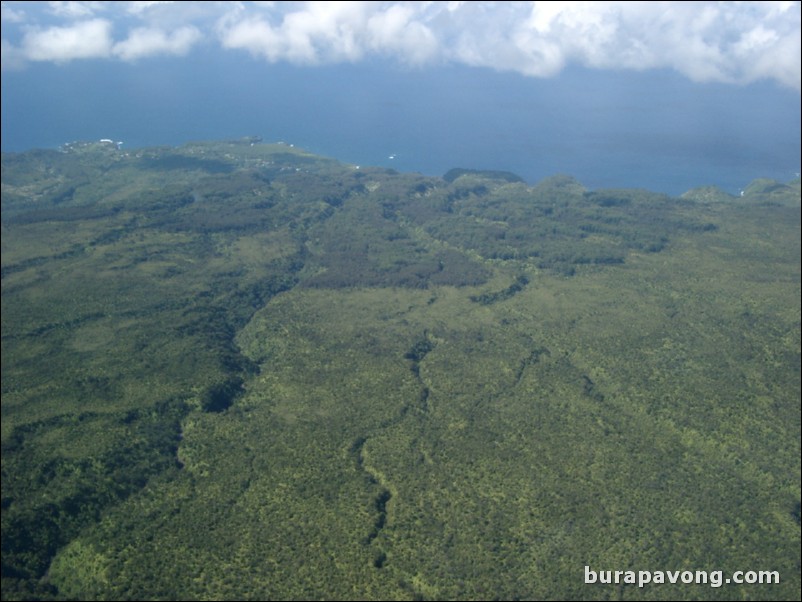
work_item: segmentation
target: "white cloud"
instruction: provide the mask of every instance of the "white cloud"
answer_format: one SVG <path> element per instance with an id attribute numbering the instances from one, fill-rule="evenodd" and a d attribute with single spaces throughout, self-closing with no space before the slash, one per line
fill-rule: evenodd
<path id="1" fill-rule="evenodd" d="M 32 5 L 43 4 L 50 15 L 66 21 L 58 26 L 29 31 L 30 40 L 20 51 L 31 60 L 66 60 L 105 53 L 126 60 L 156 53 L 187 53 L 202 35 L 217 41 L 224 49 L 243 50 L 268 61 L 319 64 L 359 61 L 374 55 L 389 57 L 407 65 L 446 61 L 543 77 L 555 76 L 568 65 L 577 64 L 596 69 L 672 69 L 694 80 L 745 83 L 768 78 L 800 91 L 800 2 L 646 2 L 624 1 L 592 2 L 330 2 L 139 2 L 3 2 L 4 39 L 16 22 L 37 23 Z M 66 40 L 73 28 L 95 22 L 97 46 Z M 116 42 L 105 40 L 95 17 L 101 13 L 122 35 Z"/>
<path id="2" fill-rule="evenodd" d="M 279 37 L 270 24 L 258 18 L 247 18 L 240 21 L 230 27 L 221 35 L 222 43 L 225 48 L 240 49 L 245 49 L 256 55 L 261 56 L 273 62 L 280 60 L 286 53 L 284 46 Z"/>
<path id="3" fill-rule="evenodd" d="M 272 62 L 286 60 L 291 62 L 313 64 L 360 60 L 365 51 L 360 34 L 365 25 L 368 4 L 355 2 L 323 2 L 309 2 L 304 9 L 285 13 L 280 18 L 280 22 L 275 26 L 261 16 L 244 18 L 230 27 L 223 27 L 220 34 L 224 47 L 245 49 Z"/>
<path id="4" fill-rule="evenodd" d="M 372 53 L 396 56 L 401 62 L 420 63 L 432 57 L 436 53 L 438 44 L 435 36 L 425 24 L 416 19 L 415 8 L 409 3 L 334 2 L 307 2 L 298 10 L 281 13 L 268 10 L 266 15 L 250 15 L 239 10 L 221 20 L 220 37 L 224 47 L 247 50 L 272 62 L 285 60 L 296 63 L 311 64 L 357 61 Z M 272 3 L 260 3 L 264 9 L 278 8 Z"/>
<path id="5" fill-rule="evenodd" d="M 415 20 L 414 10 L 408 5 L 394 5 L 383 11 L 378 11 L 369 16 L 365 25 L 365 38 L 370 49 L 378 52 L 398 55 L 403 62 L 418 64 L 422 63 L 436 56 L 438 52 L 438 43 L 435 35 L 427 25 Z"/>
<path id="6" fill-rule="evenodd" d="M 177 55 L 186 55 L 194 44 L 203 37 L 198 29 L 192 26 L 186 26 L 170 33 L 158 29 L 144 28 L 137 28 L 131 31 L 127 39 L 114 45 L 113 50 L 114 55 L 126 60 L 134 60 L 145 57 L 162 54 Z"/>
<path id="7" fill-rule="evenodd" d="M 499 7 L 477 2 L 453 3 L 446 12 L 449 22 L 438 29 L 440 43 L 452 61 L 545 77 L 554 75 L 571 62 L 593 68 L 632 69 L 671 68 L 694 80 L 745 83 L 769 77 L 798 90 L 800 86 L 800 3 L 776 2 L 624 2 L 538 2 Z"/>
<path id="8" fill-rule="evenodd" d="M 105 57 L 109 55 L 112 47 L 111 28 L 111 23 L 103 19 L 92 19 L 64 27 L 52 27 L 44 29 L 32 29 L 25 34 L 22 41 L 22 50 L 26 59 L 33 61 L 44 61 L 63 62 L 79 59 Z"/>
<path id="9" fill-rule="evenodd" d="M 174 2 L 167 0 L 152 0 L 150 1 L 144 0 L 142 1 L 132 1 L 127 3 L 127 10 L 132 14 L 138 15 L 150 9 L 155 6 L 174 4 Z"/>
<path id="10" fill-rule="evenodd" d="M 24 11 L 12 8 L 7 2 L 2 2 L 0 5 L 0 19 L 5 22 L 9 23 L 22 23 L 25 19 L 25 15 Z"/>
<path id="11" fill-rule="evenodd" d="M 51 13 L 55 15 L 70 18 L 82 18 L 92 16 L 98 11 L 103 9 L 105 3 L 101 2 L 85 1 L 49 1 L 47 4 Z"/>
<path id="12" fill-rule="evenodd" d="M 205 1 L 203 2 L 159 0 L 152 1 L 120 2 L 118 9 L 127 20 L 133 19 L 140 21 L 140 25 L 172 31 L 190 25 L 207 34 L 213 34 L 215 22 L 224 14 L 228 12 L 240 4 L 236 2 Z"/>
<path id="13" fill-rule="evenodd" d="M 773 31 L 768 31 L 758 24 L 756 28 L 743 34 L 734 46 L 733 50 L 742 66 L 742 77 L 747 81 L 752 81 L 766 77 L 773 78 L 790 86 L 795 82 L 799 87 L 799 66 L 800 44 L 799 31 L 796 38 L 789 36 L 779 36 Z"/>

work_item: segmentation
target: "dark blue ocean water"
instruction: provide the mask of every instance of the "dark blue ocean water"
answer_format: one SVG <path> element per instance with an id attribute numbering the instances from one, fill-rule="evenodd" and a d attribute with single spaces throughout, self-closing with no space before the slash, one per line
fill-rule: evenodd
<path id="1" fill-rule="evenodd" d="M 2 74 L 2 149 L 15 152 L 37 147 L 55 148 L 67 141 L 106 138 L 125 141 L 125 148 L 260 135 L 267 141 L 283 140 L 314 152 L 355 164 L 380 165 L 437 176 L 454 167 L 510 170 L 533 182 L 558 173 L 572 174 L 589 188 L 642 187 L 677 195 L 697 185 L 715 184 L 734 194 L 757 176 L 787 181 L 800 169 L 800 95 L 767 82 L 746 86 L 694 83 L 670 72 L 612 72 L 573 68 L 552 79 L 527 78 L 516 74 L 454 66 L 429 67 L 418 70 L 378 62 L 319 67 L 273 65 L 235 53 L 207 51 L 188 58 L 151 60 L 133 64 L 87 60 L 64 65 L 34 65 L 23 71 Z"/>

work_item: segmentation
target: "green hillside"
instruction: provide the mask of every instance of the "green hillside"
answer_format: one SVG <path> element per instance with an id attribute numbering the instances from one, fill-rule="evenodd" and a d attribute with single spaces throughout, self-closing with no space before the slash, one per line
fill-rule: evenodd
<path id="1" fill-rule="evenodd" d="M 738 198 L 706 186 L 676 198 L 643 190 L 587 190 L 570 176 L 554 176 L 531 187 L 511 173 L 454 168 L 443 179 L 343 164 L 288 146 L 247 139 L 128 151 L 101 142 L 2 156 L 2 599 L 500 599 L 799 600 L 800 591 L 800 183 L 757 180 Z M 586 566 L 601 571 L 775 571 L 781 582 L 772 584 L 584 584 Z"/>

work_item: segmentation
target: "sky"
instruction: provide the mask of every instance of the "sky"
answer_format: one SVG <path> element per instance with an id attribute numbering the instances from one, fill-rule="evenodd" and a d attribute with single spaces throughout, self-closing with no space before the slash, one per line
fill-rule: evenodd
<path id="1" fill-rule="evenodd" d="M 113 138 L 133 147 L 252 135 L 288 142 L 347 162 L 382 165 L 439 176 L 452 166 L 509 170 L 532 182 L 555 173 L 569 173 L 590 187 L 639 186 L 676 194 L 694 185 L 717 184 L 732 192 L 756 177 L 794 178 L 800 163 L 800 2 L 2 2 L 2 149 L 11 153 L 37 147 L 55 148 L 72 139 Z"/>

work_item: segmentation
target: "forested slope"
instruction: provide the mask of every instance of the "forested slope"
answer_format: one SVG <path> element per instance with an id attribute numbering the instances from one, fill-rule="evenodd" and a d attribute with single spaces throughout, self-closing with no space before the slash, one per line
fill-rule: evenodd
<path id="1" fill-rule="evenodd" d="M 573 178 L 558 175 L 531 187 L 510 173 L 455 169 L 442 179 L 342 164 L 286 146 L 246 139 L 124 152 L 111 144 L 90 143 L 2 157 L 2 599 L 800 599 L 800 184 L 759 180 L 737 198 L 702 186 L 677 199 L 643 190 L 587 190 Z M 585 566 L 598 570 L 778 571 L 782 581 L 772 585 L 592 585 L 583 583 Z"/>

